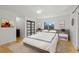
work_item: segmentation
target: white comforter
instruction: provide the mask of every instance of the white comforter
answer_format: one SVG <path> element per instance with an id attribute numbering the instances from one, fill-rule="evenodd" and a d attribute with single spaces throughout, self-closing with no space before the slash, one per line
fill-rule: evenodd
<path id="1" fill-rule="evenodd" d="M 34 35 L 29 36 L 30 38 L 24 38 L 23 42 L 27 44 L 29 44 L 38 48 L 43 49 L 43 50 L 49 51 L 49 52 L 56 52 L 57 41 L 58 41 L 58 34 L 55 34 L 55 33 L 46 33 L 46 32 L 40 32 Z M 35 38 L 35 39 L 32 39 L 32 38 Z M 41 40 L 43 40 L 42 42 Z M 46 43 L 45 41 L 47 41 Z M 54 39 L 52 40 L 52 39 Z M 50 41 L 52 41 L 50 42 Z M 54 36 L 55 36 L 55 37 Z M 53 38 L 54 37 L 54 38 Z M 36 39 L 37 38 L 37 39 Z"/>
<path id="2" fill-rule="evenodd" d="M 42 32 L 38 32 L 38 33 L 27 37 L 32 38 L 40 40 L 49 42 L 52 41 L 56 34 L 57 33 L 52 33 Z"/>

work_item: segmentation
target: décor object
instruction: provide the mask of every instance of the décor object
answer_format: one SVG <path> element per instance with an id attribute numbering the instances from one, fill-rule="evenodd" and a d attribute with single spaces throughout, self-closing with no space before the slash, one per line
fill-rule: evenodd
<path id="1" fill-rule="evenodd" d="M 14 27 L 14 22 L 6 18 L 2 18 L 0 23 L 2 24 L 0 24 L 1 28 L 5 28 Z"/>
<path id="2" fill-rule="evenodd" d="M 72 19 L 71 23 L 72 22 L 71 24 L 73 27 L 74 23 L 74 18 L 72 18 Z"/>
<path id="3" fill-rule="evenodd" d="M 64 29 L 65 25 L 65 21 L 61 20 L 59 23 L 60 28 L 63 29 Z"/>
<path id="4" fill-rule="evenodd" d="M 10 27 L 11 26 L 10 22 L 6 19 L 2 21 L 1 26 L 2 27 Z"/>

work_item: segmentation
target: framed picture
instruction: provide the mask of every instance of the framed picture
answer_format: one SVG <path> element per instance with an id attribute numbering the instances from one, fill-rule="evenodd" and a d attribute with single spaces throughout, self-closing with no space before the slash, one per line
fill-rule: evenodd
<path id="1" fill-rule="evenodd" d="M 59 20 L 59 27 L 62 29 L 64 29 L 65 25 L 65 21 L 63 20 Z"/>
<path id="2" fill-rule="evenodd" d="M 13 21 L 6 18 L 1 18 L 0 25 L 1 28 L 10 28 L 14 27 L 14 22 Z"/>

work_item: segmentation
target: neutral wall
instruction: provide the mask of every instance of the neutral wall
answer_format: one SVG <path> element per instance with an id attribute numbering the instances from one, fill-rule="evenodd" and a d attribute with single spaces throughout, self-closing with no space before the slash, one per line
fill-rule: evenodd
<path id="1" fill-rule="evenodd" d="M 36 27 L 39 27 L 43 29 L 44 29 L 44 21 L 50 21 L 55 22 L 55 29 L 60 29 L 59 22 L 64 20 L 65 24 L 64 28 L 67 29 L 69 29 L 69 25 L 70 15 L 61 15 L 63 16 L 53 17 L 49 18 L 37 19 L 38 23 L 37 24 L 38 26 Z"/>
<path id="2" fill-rule="evenodd" d="M 0 28 L 0 44 L 5 44 L 9 42 L 16 41 L 16 33 L 15 29 L 11 28 L 5 28 L 7 29 L 3 28 Z"/>
<path id="3" fill-rule="evenodd" d="M 70 33 L 71 41 L 75 48 L 77 49 L 77 25 L 78 27 L 77 22 L 77 14 L 75 13 L 73 14 L 71 14 L 70 23 Z M 72 17 L 74 20 L 74 25 L 72 27 Z"/>
<path id="4" fill-rule="evenodd" d="M 77 41 L 78 45 L 77 43 L 78 49 L 79 51 L 79 8 L 78 6 L 77 13 L 77 22 L 78 26 L 76 27 L 78 27 L 77 34 Z"/>
<path id="5" fill-rule="evenodd" d="M 71 41 L 74 46 L 78 51 L 79 47 L 79 15 L 78 14 L 79 10 L 79 6 L 77 10 L 76 8 L 76 10 L 72 15 L 71 13 L 70 22 L 70 31 Z M 74 25 L 73 26 L 71 25 L 72 21 L 72 17 L 74 20 Z"/>

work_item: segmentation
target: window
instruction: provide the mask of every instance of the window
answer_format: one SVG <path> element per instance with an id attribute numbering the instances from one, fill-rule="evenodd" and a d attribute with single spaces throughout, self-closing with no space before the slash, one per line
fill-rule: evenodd
<path id="1" fill-rule="evenodd" d="M 54 22 L 50 21 L 45 21 L 44 24 L 44 29 L 49 30 L 55 29 L 54 28 Z"/>

